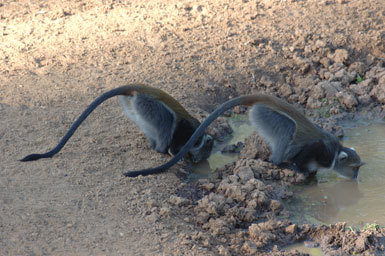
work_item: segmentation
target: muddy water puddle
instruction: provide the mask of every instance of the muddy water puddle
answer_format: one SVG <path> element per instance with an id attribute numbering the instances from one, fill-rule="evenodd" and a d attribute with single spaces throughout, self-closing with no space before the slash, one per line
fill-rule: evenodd
<path id="1" fill-rule="evenodd" d="M 385 225 L 385 123 L 381 122 L 368 123 L 362 122 L 348 123 L 343 124 L 345 133 L 344 146 L 354 147 L 366 165 L 362 166 L 359 173 L 358 182 L 350 181 L 339 177 L 331 171 L 317 174 L 317 182 L 313 184 L 294 187 L 294 197 L 285 202 L 287 208 L 293 213 L 292 220 L 298 223 L 317 223 L 330 224 L 338 222 L 347 222 L 347 225 L 361 228 L 368 223 L 376 223 L 382 226 Z"/>
<path id="2" fill-rule="evenodd" d="M 306 253 L 310 255 L 311 256 L 323 256 L 324 254 L 321 249 L 320 247 L 310 248 L 305 246 L 304 243 L 297 243 L 290 245 L 283 248 L 284 250 L 289 252 L 292 250 L 296 250 L 302 253 Z"/>

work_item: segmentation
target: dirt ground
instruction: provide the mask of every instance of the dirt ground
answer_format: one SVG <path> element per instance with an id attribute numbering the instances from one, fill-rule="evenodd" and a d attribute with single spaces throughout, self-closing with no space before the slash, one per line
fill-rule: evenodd
<path id="1" fill-rule="evenodd" d="M 106 102 L 91 115 L 60 153 L 51 159 L 22 163 L 17 160 L 28 154 L 47 151 L 55 145 L 74 120 L 93 99 L 107 90 L 130 83 L 143 83 L 163 89 L 177 99 L 196 117 L 201 120 L 220 103 L 236 95 L 261 92 L 274 94 L 313 113 L 313 119 L 319 122 L 331 117 L 346 118 L 362 117 L 382 119 L 385 115 L 385 7 L 383 0 L 326 0 L 192 1 L 27 1 L 0 1 L 0 255 L 219 255 L 301 255 L 296 252 L 283 252 L 282 246 L 298 241 L 308 240 L 319 245 L 327 255 L 384 254 L 385 229 L 380 228 L 358 231 L 345 230 L 343 223 L 330 226 L 298 225 L 286 220 L 281 200 L 291 195 L 287 188 L 291 183 L 303 182 L 303 177 L 289 170 L 278 169 L 259 158 L 252 145 L 245 149 L 242 159 L 222 170 L 216 180 L 184 183 L 179 174 L 184 172 L 185 166 L 182 162 L 165 174 L 146 177 L 126 178 L 121 175 L 124 171 L 159 165 L 170 158 L 152 151 L 141 131 L 125 118 L 116 98 Z M 324 127 L 333 128 L 327 121 Z"/>

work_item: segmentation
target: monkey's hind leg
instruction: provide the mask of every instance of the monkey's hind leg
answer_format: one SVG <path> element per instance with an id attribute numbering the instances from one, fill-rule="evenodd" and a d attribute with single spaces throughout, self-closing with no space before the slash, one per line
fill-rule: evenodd
<path id="1" fill-rule="evenodd" d="M 277 112 L 266 106 L 262 104 L 256 104 L 251 110 L 249 116 L 251 122 L 259 134 L 267 143 L 270 147 L 271 151 L 270 162 L 276 165 L 279 165 L 283 162 L 288 160 L 288 154 L 290 154 L 291 145 L 296 128 L 296 125 L 294 121 L 286 116 Z"/>

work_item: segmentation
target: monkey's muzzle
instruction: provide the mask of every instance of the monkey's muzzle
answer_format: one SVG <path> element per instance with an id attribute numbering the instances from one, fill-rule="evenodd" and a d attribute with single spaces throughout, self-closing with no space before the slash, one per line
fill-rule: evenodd
<path id="1" fill-rule="evenodd" d="M 358 177 L 359 170 L 361 166 L 366 164 L 365 162 L 361 162 L 358 166 L 354 167 L 353 168 L 353 179 L 355 179 L 355 181 Z"/>
<path id="2" fill-rule="evenodd" d="M 198 144 L 198 146 L 191 148 L 189 151 L 190 158 L 193 163 L 197 163 L 208 158 L 209 158 L 210 155 L 213 147 L 214 141 L 214 140 L 211 136 L 206 134 L 202 138 L 201 143 Z"/>
<path id="3" fill-rule="evenodd" d="M 358 177 L 359 171 L 359 167 L 355 167 L 354 169 L 353 167 L 353 178 L 355 181 Z"/>

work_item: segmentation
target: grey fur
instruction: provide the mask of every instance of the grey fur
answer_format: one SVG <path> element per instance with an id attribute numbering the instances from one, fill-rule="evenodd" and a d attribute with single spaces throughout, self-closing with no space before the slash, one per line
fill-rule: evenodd
<path id="1" fill-rule="evenodd" d="M 294 153 L 292 149 L 293 140 L 296 128 L 296 123 L 291 119 L 279 113 L 264 105 L 260 104 L 255 104 L 252 108 L 249 114 L 249 118 L 252 124 L 262 138 L 264 138 L 266 142 L 270 147 L 272 153 L 270 159 L 270 161 L 276 165 L 281 164 L 284 160 L 289 159 L 294 155 L 298 153 L 299 149 L 297 149 Z"/>
<path id="2" fill-rule="evenodd" d="M 134 96 L 120 96 L 121 102 L 124 110 L 129 119 L 136 123 L 143 132 L 149 141 L 152 148 L 161 153 L 167 153 L 170 144 L 172 140 L 176 124 L 176 120 L 175 113 L 165 105 L 158 101 L 144 95 L 136 95 Z"/>

